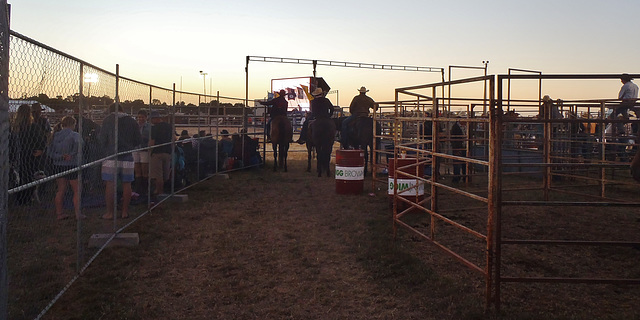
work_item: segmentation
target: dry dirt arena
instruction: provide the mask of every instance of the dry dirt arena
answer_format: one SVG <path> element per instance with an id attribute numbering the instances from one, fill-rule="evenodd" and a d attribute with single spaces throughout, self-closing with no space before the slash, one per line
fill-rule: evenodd
<path id="1" fill-rule="evenodd" d="M 439 249 L 402 229 L 394 241 L 391 211 L 385 189 L 373 191 L 369 178 L 365 183 L 364 193 L 358 196 L 336 195 L 334 179 L 306 173 L 306 154 L 291 153 L 288 173 L 271 171 L 272 155 L 268 154 L 267 168 L 230 172 L 229 179 L 213 178 L 188 190 L 189 201 L 185 204 L 168 204 L 137 222 L 127 231 L 140 233 L 140 245 L 132 248 L 107 248 L 43 318 L 48 319 L 635 319 L 640 318 L 640 291 L 638 285 L 508 284 L 502 286 L 502 311 L 498 314 L 485 314 L 484 279 Z M 593 259 L 607 261 L 629 270 L 628 275 L 640 278 L 638 266 L 640 252 L 629 248 L 599 252 Z M 541 259 L 556 259 L 539 251 L 521 256 L 511 268 L 527 269 Z M 521 226 L 525 230 L 538 220 L 533 212 Z M 628 218 L 637 225 L 637 211 Z"/>

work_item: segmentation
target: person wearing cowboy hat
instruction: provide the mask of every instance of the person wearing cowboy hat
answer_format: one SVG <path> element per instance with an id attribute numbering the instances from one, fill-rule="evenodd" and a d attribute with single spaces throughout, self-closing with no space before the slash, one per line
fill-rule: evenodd
<path id="1" fill-rule="evenodd" d="M 313 98 L 310 103 L 310 107 L 311 113 L 310 115 L 303 124 L 303 126 L 301 130 L 300 137 L 296 142 L 300 144 L 305 144 L 308 137 L 307 136 L 308 128 L 310 121 L 319 118 L 329 118 L 333 115 L 334 107 L 330 101 L 330 100 L 325 97 L 325 93 L 322 88 L 316 88 L 311 94 Z"/>
<path id="2" fill-rule="evenodd" d="M 620 105 L 613 108 L 614 110 L 611 115 L 611 119 L 616 119 L 621 114 L 623 119 L 628 119 L 628 113 L 629 109 L 634 109 L 634 113 L 638 114 L 634 107 L 635 103 L 638 98 L 639 89 L 637 85 L 630 80 L 634 79 L 627 73 L 623 73 L 620 77 L 621 82 L 623 84 L 619 92 L 618 97 L 621 101 Z M 624 131 L 624 123 L 617 123 L 613 126 L 616 132 L 613 134 L 616 135 Z"/>
<path id="3" fill-rule="evenodd" d="M 377 105 L 374 100 L 365 94 L 369 91 L 363 86 L 358 90 L 360 94 L 353 98 L 349 108 L 350 116 L 344 119 L 341 126 L 341 132 L 340 134 L 342 147 L 345 148 L 348 146 L 348 126 L 350 122 L 354 119 L 358 117 L 369 117 L 369 109 L 377 110 Z"/>
<path id="4" fill-rule="evenodd" d="M 271 123 L 274 117 L 281 115 L 287 115 L 288 103 L 286 99 L 286 91 L 283 89 L 278 91 L 278 96 L 275 98 L 261 103 L 262 105 L 269 106 L 268 111 L 270 118 L 267 123 L 266 128 L 267 142 L 271 141 L 270 140 L 270 133 Z"/>

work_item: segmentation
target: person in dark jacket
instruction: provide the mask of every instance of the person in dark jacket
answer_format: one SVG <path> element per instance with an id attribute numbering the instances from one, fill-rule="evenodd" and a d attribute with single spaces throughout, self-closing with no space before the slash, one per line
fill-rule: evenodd
<path id="1" fill-rule="evenodd" d="M 33 119 L 30 106 L 26 104 L 22 104 L 18 109 L 11 127 L 10 148 L 12 151 L 10 155 L 10 160 L 18 173 L 19 181 L 15 181 L 16 186 L 23 185 L 32 182 L 36 173 L 40 170 L 39 167 L 42 161 L 46 144 L 46 140 L 37 125 L 33 123 Z M 31 199 L 33 192 L 33 188 L 30 188 L 16 193 L 16 199 L 18 204 L 27 204 Z"/>
<path id="2" fill-rule="evenodd" d="M 128 218 L 128 210 L 131 198 L 132 190 L 131 184 L 134 179 L 134 161 L 132 153 L 127 151 L 133 150 L 142 143 L 141 135 L 136 120 L 127 114 L 123 113 L 120 105 L 116 110 L 116 104 L 112 104 L 110 108 L 112 113 L 104 119 L 98 139 L 105 153 L 109 155 L 117 153 L 126 152 L 126 153 L 119 155 L 116 160 L 113 156 L 103 161 L 102 168 L 102 178 L 106 184 L 105 198 L 107 211 L 102 217 L 104 219 L 113 219 L 115 210 L 114 205 L 114 196 L 115 198 L 114 186 L 117 181 L 121 182 L 123 195 L 122 204 L 122 218 Z"/>
<path id="3" fill-rule="evenodd" d="M 66 116 L 61 121 L 61 130 L 55 133 L 47 152 L 48 156 L 52 161 L 54 173 L 59 173 L 77 168 L 80 142 L 80 134 L 72 130 L 77 122 L 72 116 Z M 78 172 L 75 171 L 56 179 L 57 191 L 54 201 L 56 214 L 58 220 L 62 220 L 71 216 L 63 212 L 63 201 L 69 184 L 73 192 L 73 200 L 74 208 L 79 208 L 78 177 Z M 81 215 L 77 209 L 76 219 L 85 218 Z"/>
<path id="4" fill-rule="evenodd" d="M 151 111 L 151 121 L 152 125 L 151 129 L 151 133 L 149 141 L 149 146 L 154 146 L 151 150 L 151 154 L 149 162 L 150 170 L 150 181 L 155 182 L 155 187 L 153 191 L 153 197 L 156 197 L 164 191 L 164 183 L 169 180 L 170 169 L 171 163 L 172 145 L 168 144 L 174 140 L 174 132 L 172 127 L 158 111 Z"/>
<path id="5" fill-rule="evenodd" d="M 140 195 L 147 194 L 149 175 L 149 164 L 150 160 L 149 149 L 135 151 L 133 154 L 134 160 L 134 172 L 135 176 L 134 185 L 134 192 Z M 137 114 L 136 118 L 140 133 L 142 138 L 142 142 L 138 148 L 147 148 L 149 144 L 151 125 L 147 120 L 148 114 L 146 110 L 140 110 Z"/>
<path id="6" fill-rule="evenodd" d="M 267 123 L 266 128 L 266 132 L 268 140 L 270 141 L 270 131 L 272 119 L 277 116 L 282 115 L 287 115 L 288 103 L 286 99 L 286 90 L 280 90 L 277 97 L 273 99 L 260 103 L 267 106 L 272 106 L 268 110 L 270 117 L 269 121 Z"/>
<path id="7" fill-rule="evenodd" d="M 313 99 L 310 104 L 311 114 L 305 121 L 301 130 L 300 137 L 296 143 L 305 144 L 307 139 L 309 123 L 313 120 L 319 118 L 329 118 L 333 115 L 334 107 L 330 101 L 330 100 L 325 97 L 325 93 L 322 88 L 316 88 L 312 93 Z"/>

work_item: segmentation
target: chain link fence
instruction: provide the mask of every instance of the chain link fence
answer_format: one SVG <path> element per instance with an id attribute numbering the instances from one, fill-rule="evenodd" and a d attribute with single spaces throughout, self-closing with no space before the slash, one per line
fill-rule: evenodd
<path id="1" fill-rule="evenodd" d="M 5 85 L 0 103 L 0 157 L 2 161 L 2 183 L 6 192 L 0 200 L 4 246 L 0 257 L 3 263 L 0 301 L 4 306 L 0 318 L 41 318 L 109 243 L 126 233 L 128 227 L 185 188 L 216 175 L 261 166 L 264 155 L 264 121 L 245 121 L 256 109 L 243 99 L 190 93 L 157 87 L 120 76 L 118 66 L 115 73 L 104 70 L 7 29 L 2 34 L 1 79 Z"/>

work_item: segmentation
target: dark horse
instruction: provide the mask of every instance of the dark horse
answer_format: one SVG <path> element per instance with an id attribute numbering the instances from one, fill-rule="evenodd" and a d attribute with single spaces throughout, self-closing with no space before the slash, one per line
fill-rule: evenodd
<path id="1" fill-rule="evenodd" d="M 355 149 L 360 149 L 364 151 L 364 155 L 365 165 L 364 172 L 366 176 L 368 162 L 371 162 L 371 167 L 373 167 L 373 150 L 374 144 L 373 119 L 369 117 L 358 117 L 350 121 L 348 131 L 347 133 L 341 132 L 341 136 L 345 134 L 347 135 L 347 145 L 342 145 L 342 149 L 348 149 L 351 147 Z M 342 119 L 337 121 L 341 123 Z"/>
<path id="2" fill-rule="evenodd" d="M 640 182 L 640 151 L 636 151 L 636 153 L 630 165 L 631 169 L 632 176 L 636 181 Z"/>
<path id="3" fill-rule="evenodd" d="M 276 171 L 278 167 L 283 168 L 284 172 L 287 172 L 287 156 L 290 142 L 292 141 L 293 134 L 293 130 L 291 122 L 286 115 L 278 115 L 272 119 L 270 135 L 271 135 L 272 147 L 274 154 L 274 166 L 273 170 Z"/>
<path id="4" fill-rule="evenodd" d="M 633 179 L 637 181 L 638 182 L 640 182 L 640 151 L 637 145 L 634 149 L 635 149 L 636 153 L 634 157 L 631 162 L 630 166 L 631 172 Z M 637 133 L 637 135 L 640 135 L 640 129 Z"/>
<path id="5" fill-rule="evenodd" d="M 306 144 L 308 155 L 308 163 L 307 172 L 311 172 L 311 167 L 312 151 L 314 147 L 316 149 L 317 157 L 316 166 L 318 177 L 321 177 L 323 169 L 326 170 L 327 177 L 330 177 L 330 165 L 331 155 L 335 138 L 336 129 L 336 125 L 333 119 L 329 118 L 319 118 L 310 123 L 309 128 L 309 138 Z"/>

